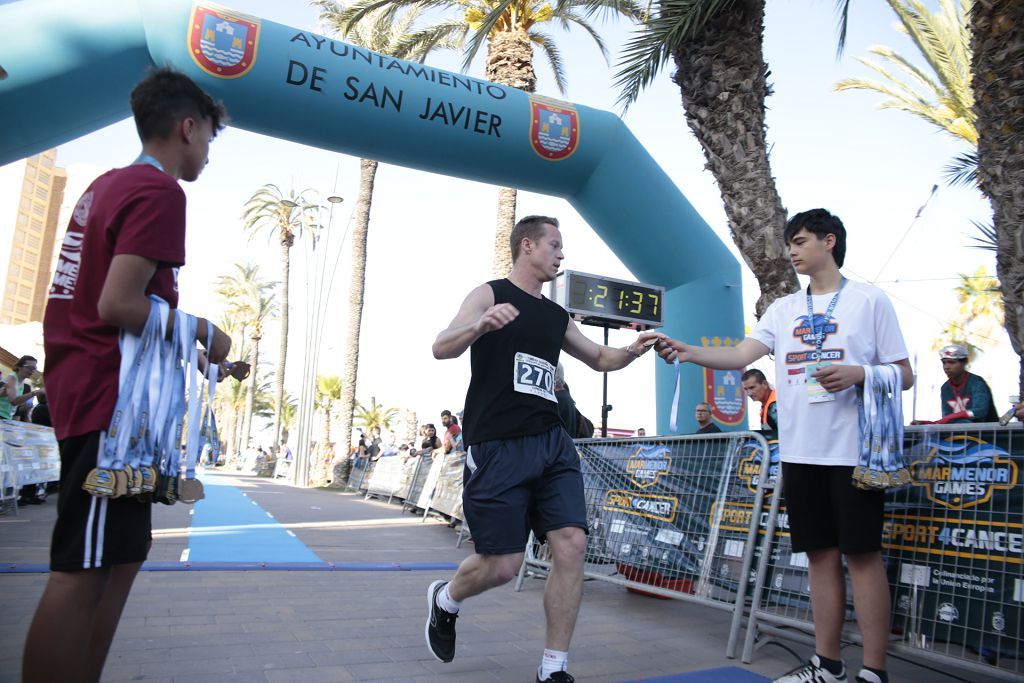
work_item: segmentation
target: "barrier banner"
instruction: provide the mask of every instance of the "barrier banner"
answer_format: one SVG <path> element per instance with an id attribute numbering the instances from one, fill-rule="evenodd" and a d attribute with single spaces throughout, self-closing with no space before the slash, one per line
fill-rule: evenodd
<path id="1" fill-rule="evenodd" d="M 754 500 L 762 470 L 762 448 L 754 438 L 739 435 L 734 438 L 692 438 L 658 443 L 585 441 L 578 442 L 591 528 L 591 553 L 603 553 L 605 561 L 617 563 L 623 575 L 637 574 L 640 581 L 665 585 L 689 591 L 680 581 L 696 581 L 733 591 L 737 590 Z"/>
<path id="2" fill-rule="evenodd" d="M 368 481 L 366 489 L 366 495 L 392 496 L 401 488 L 403 471 L 402 459 L 398 457 L 383 457 L 376 461 L 371 473 L 368 474 Z"/>
<path id="3" fill-rule="evenodd" d="M 1024 465 L 1024 434 L 1021 430 L 908 431 L 905 452 L 913 484 L 889 495 L 883 538 L 894 607 L 894 626 L 924 646 L 929 641 L 960 644 L 993 659 L 998 654 L 1018 658 L 1024 657 L 1024 625 L 1021 618 L 1024 605 L 1024 483 L 1021 478 Z"/>
<path id="4" fill-rule="evenodd" d="M 438 480 L 444 467 L 445 456 L 442 451 L 435 451 L 431 457 L 433 458 L 429 468 L 428 473 L 416 502 L 416 507 L 425 510 L 432 507 L 432 500 Z M 424 462 L 421 466 L 421 470 L 426 468 L 427 462 Z M 419 458 L 426 458 L 426 455 L 420 455 Z"/>
<path id="5" fill-rule="evenodd" d="M 465 452 L 454 452 L 446 456 L 444 466 L 439 475 L 431 504 L 431 508 L 456 519 L 462 520 L 463 503 L 462 497 L 464 469 L 466 457 Z"/>
<path id="6" fill-rule="evenodd" d="M 5 472 L 3 477 L 5 486 L 18 487 L 30 484 L 40 484 L 60 480 L 60 460 L 57 442 L 53 428 L 12 420 L 2 420 L 0 424 L 0 437 L 4 454 Z"/>

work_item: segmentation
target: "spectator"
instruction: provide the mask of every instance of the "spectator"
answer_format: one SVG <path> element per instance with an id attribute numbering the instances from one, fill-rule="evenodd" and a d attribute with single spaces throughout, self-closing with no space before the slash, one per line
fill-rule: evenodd
<path id="1" fill-rule="evenodd" d="M 558 411 L 559 417 L 567 433 L 573 438 L 578 438 L 579 424 L 577 416 L 577 409 L 574 400 L 571 396 L 568 385 L 565 380 L 564 367 L 561 363 L 557 364 L 554 379 L 554 392 L 558 405 Z"/>
<path id="2" fill-rule="evenodd" d="M 1020 421 L 1024 422 L 1024 402 L 1020 402 L 1014 406 L 1015 410 L 1014 416 Z"/>
<path id="3" fill-rule="evenodd" d="M 285 463 L 291 463 L 293 459 L 293 452 L 287 444 L 283 439 L 280 444 L 282 456 Z"/>
<path id="4" fill-rule="evenodd" d="M 34 424 L 45 426 L 52 427 L 52 422 L 49 410 L 49 405 L 45 391 L 41 389 L 38 395 L 38 401 L 36 405 L 32 410 L 30 417 L 30 421 Z"/>
<path id="5" fill-rule="evenodd" d="M 16 363 L 12 373 L 3 378 L 3 384 L 0 388 L 0 419 L 13 419 L 15 410 L 23 404 L 28 403 L 42 392 L 42 389 L 31 390 L 31 388 L 25 393 L 20 392 L 25 381 L 35 374 L 38 368 L 36 358 L 27 355 L 21 357 Z"/>
<path id="6" fill-rule="evenodd" d="M 695 417 L 699 428 L 696 434 L 720 433 L 721 429 L 712 421 L 710 404 L 706 403 L 697 403 L 695 409 Z"/>
<path id="7" fill-rule="evenodd" d="M 395 434 L 391 432 L 387 444 L 382 449 L 379 457 L 389 457 L 399 455 L 400 450 L 396 443 L 397 438 Z"/>
<path id="8" fill-rule="evenodd" d="M 367 457 L 372 461 L 376 461 L 380 454 L 382 445 L 381 430 L 379 426 L 375 426 L 371 428 L 370 435 L 367 440 L 366 451 Z"/>
<path id="9" fill-rule="evenodd" d="M 441 418 L 442 424 L 446 429 L 443 439 L 443 444 L 445 455 L 454 451 L 464 451 L 463 445 L 462 432 L 461 428 L 458 424 L 458 419 L 448 410 L 441 411 Z"/>
<path id="10" fill-rule="evenodd" d="M 646 432 L 645 428 L 641 427 L 636 430 L 636 436 L 639 437 L 644 437 L 646 436 Z"/>
<path id="11" fill-rule="evenodd" d="M 761 430 L 778 431 L 777 404 L 777 395 L 775 390 L 770 384 L 762 371 L 758 369 L 750 369 L 742 374 L 742 385 L 749 398 L 761 404 L 760 414 Z"/>
<path id="12" fill-rule="evenodd" d="M 968 353 L 964 345 L 953 344 L 942 347 L 939 353 L 944 372 L 948 379 L 940 388 L 942 415 L 941 423 L 968 423 L 997 422 L 999 417 L 994 405 L 991 391 L 984 379 L 967 371 Z"/>
<path id="13" fill-rule="evenodd" d="M 443 444 L 437 435 L 435 426 L 431 423 L 424 425 L 424 436 L 421 445 L 421 455 L 428 455 L 433 451 L 442 448 Z"/>

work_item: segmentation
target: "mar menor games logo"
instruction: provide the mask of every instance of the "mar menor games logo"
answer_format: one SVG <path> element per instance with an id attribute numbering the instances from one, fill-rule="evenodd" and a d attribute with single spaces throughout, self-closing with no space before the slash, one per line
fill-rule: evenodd
<path id="1" fill-rule="evenodd" d="M 801 315 L 796 320 L 796 325 L 793 331 L 793 336 L 799 339 L 805 344 L 812 346 L 816 346 L 816 340 L 815 331 L 824 330 L 823 343 L 827 341 L 828 337 L 836 333 L 838 329 L 838 323 L 822 314 L 814 313 L 813 320 L 814 325 L 812 331 L 811 321 L 807 315 Z"/>
<path id="2" fill-rule="evenodd" d="M 531 94 L 530 99 L 531 114 L 530 141 L 535 152 L 543 158 L 554 161 L 562 160 L 572 155 L 578 147 L 580 131 L 579 115 L 572 104 L 537 95 Z"/>
<path id="3" fill-rule="evenodd" d="M 208 74 L 223 78 L 237 78 L 246 74 L 252 67 L 256 59 L 260 26 L 259 19 L 238 14 L 218 7 L 196 4 L 193 9 L 189 27 L 189 52 L 196 64 Z"/>
<path id="4" fill-rule="evenodd" d="M 975 437 L 964 435 L 959 435 L 946 439 L 930 438 L 926 444 L 929 451 L 922 457 L 911 461 L 910 468 L 913 486 L 924 487 L 926 498 L 949 509 L 959 510 L 987 503 L 995 490 L 1010 490 L 1016 486 L 1018 478 L 1018 468 L 1006 451 Z"/>
<path id="5" fill-rule="evenodd" d="M 633 483 L 640 488 L 647 488 L 656 484 L 662 475 L 666 475 L 670 472 L 672 460 L 669 449 L 665 446 L 651 445 L 639 447 L 636 453 L 627 461 L 626 470 Z"/>
<path id="6" fill-rule="evenodd" d="M 758 440 L 751 439 L 742 443 L 738 446 L 740 452 L 740 456 L 737 467 L 737 476 L 747 489 L 755 493 L 760 483 L 763 464 L 763 451 Z M 780 458 L 778 444 L 778 440 L 768 441 L 769 451 L 768 483 L 776 483 L 780 465 Z M 770 496 L 774 491 L 774 487 L 765 489 L 765 494 Z"/>

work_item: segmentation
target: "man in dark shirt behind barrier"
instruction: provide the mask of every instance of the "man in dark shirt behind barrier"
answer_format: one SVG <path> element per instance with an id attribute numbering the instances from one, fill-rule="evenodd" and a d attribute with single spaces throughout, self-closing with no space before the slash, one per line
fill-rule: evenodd
<path id="1" fill-rule="evenodd" d="M 512 580 L 520 567 L 530 530 L 549 543 L 554 564 L 545 588 L 546 646 L 537 676 L 537 682 L 570 683 L 574 679 L 566 672 L 568 653 L 581 599 L 587 524 L 582 477 L 574 444 L 561 424 L 553 385 L 560 348 L 599 372 L 621 369 L 646 352 L 663 334 L 646 332 L 625 348 L 602 347 L 583 336 L 566 311 L 542 295 L 542 286 L 555 278 L 563 258 L 561 233 L 555 218 L 531 216 L 518 221 L 509 239 L 514 267 L 507 278 L 486 283 L 471 291 L 448 328 L 439 334 L 432 348 L 436 359 L 456 358 L 471 348 L 471 377 L 463 423 L 467 453 L 463 499 L 466 518 L 473 532 L 476 554 L 464 560 L 452 581 L 433 581 L 428 590 L 428 616 L 425 632 L 428 647 L 438 661 L 451 662 L 455 651 L 455 621 L 462 601 Z"/>

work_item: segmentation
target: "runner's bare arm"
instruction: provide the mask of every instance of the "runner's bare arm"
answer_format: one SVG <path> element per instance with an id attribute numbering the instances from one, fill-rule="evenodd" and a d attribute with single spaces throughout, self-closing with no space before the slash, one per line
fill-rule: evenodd
<path id="1" fill-rule="evenodd" d="M 104 322 L 137 335 L 143 331 L 150 309 L 150 302 L 145 292 L 158 266 L 157 262 L 141 256 L 126 254 L 118 254 L 113 257 L 97 306 L 97 312 Z M 231 341 L 223 331 L 213 325 L 213 341 L 208 353 L 213 362 L 220 362 L 225 359 L 230 349 Z M 206 345 L 209 322 L 202 318 L 198 318 L 197 340 Z M 168 320 L 168 333 L 173 329 L 173 317 Z"/>
<path id="2" fill-rule="evenodd" d="M 618 370 L 624 367 L 641 356 L 653 346 L 653 342 L 665 337 L 660 333 L 651 331 L 640 333 L 635 341 L 625 347 L 618 348 L 601 345 L 594 342 L 582 334 L 575 322 L 569 320 L 561 347 L 565 352 L 583 362 L 593 369 L 602 372 Z"/>
<path id="3" fill-rule="evenodd" d="M 432 347 L 433 356 L 437 359 L 447 359 L 459 357 L 479 338 L 488 332 L 502 328 L 518 316 L 518 310 L 510 304 L 494 304 L 493 291 L 489 285 L 483 284 L 471 291 L 462 304 L 459 311 L 448 327 L 438 335 Z"/>
<path id="4" fill-rule="evenodd" d="M 712 348 L 689 345 L 674 339 L 666 338 L 657 344 L 656 349 L 661 357 L 667 362 L 672 362 L 677 358 L 682 362 L 689 362 L 705 367 L 721 370 L 733 370 L 743 368 L 759 358 L 769 353 L 769 349 L 761 342 L 748 337 L 744 339 L 736 346 Z"/>

